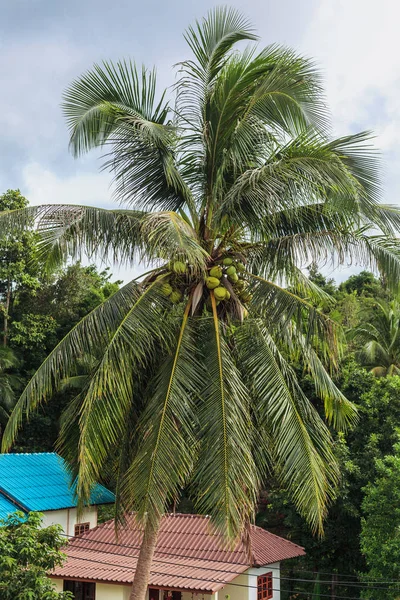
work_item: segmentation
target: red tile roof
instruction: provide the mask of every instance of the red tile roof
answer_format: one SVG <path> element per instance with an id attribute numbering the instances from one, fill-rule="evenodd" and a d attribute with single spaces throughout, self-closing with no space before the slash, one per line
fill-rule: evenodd
<path id="1" fill-rule="evenodd" d="M 197 515 L 174 514 L 164 516 L 162 522 L 151 570 L 150 585 L 157 587 L 194 590 L 206 592 L 215 592 L 252 566 L 262 566 L 305 554 L 304 548 L 255 526 L 251 526 L 250 535 L 251 551 L 249 556 L 243 541 L 239 541 L 233 549 L 224 545 L 222 536 L 213 529 L 209 518 Z M 71 540 L 66 551 L 68 558 L 64 566 L 55 569 L 54 575 L 68 579 L 80 579 L 128 584 L 133 580 L 142 534 L 133 516 L 129 516 L 125 525 L 119 529 L 117 543 L 113 521 L 106 522 L 78 537 Z"/>

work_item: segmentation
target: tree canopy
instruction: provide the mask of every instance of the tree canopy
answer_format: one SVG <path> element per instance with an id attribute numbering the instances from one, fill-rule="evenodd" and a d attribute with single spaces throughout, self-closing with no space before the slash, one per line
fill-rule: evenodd
<path id="1" fill-rule="evenodd" d="M 54 525 L 43 528 L 41 515 L 37 513 L 29 513 L 27 517 L 23 512 L 16 512 L 4 520 L 0 520 L 0 593 L 2 600 L 72 600 L 72 595 L 68 592 L 57 592 L 47 574 L 56 566 L 63 564 L 65 556 L 61 551 L 62 546 L 65 545 L 65 539 L 61 534 L 63 528 L 59 525 Z"/>

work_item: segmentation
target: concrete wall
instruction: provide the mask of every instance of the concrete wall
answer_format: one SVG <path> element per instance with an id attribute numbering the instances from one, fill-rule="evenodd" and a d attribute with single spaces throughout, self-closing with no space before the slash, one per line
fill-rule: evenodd
<path id="1" fill-rule="evenodd" d="M 219 591 L 219 600 L 225 600 L 228 595 L 230 600 L 249 600 L 249 591 L 248 586 L 252 584 L 250 580 L 255 578 L 249 578 L 248 573 L 246 572 L 238 576 L 233 580 L 231 584 L 227 584 L 224 588 Z"/>
<path id="2" fill-rule="evenodd" d="M 59 592 L 63 591 L 63 580 L 59 579 L 51 579 L 56 591 Z"/>
<path id="3" fill-rule="evenodd" d="M 227 585 L 214 595 L 200 594 L 193 594 L 193 600 L 227 600 L 226 595 L 231 600 L 257 600 L 257 576 L 272 572 L 273 578 L 273 600 L 280 600 L 280 563 L 274 563 L 266 567 L 250 569 L 243 574 L 239 575 L 232 583 Z M 96 583 L 96 600 L 129 600 L 130 586 L 126 585 Z M 192 600 L 192 592 L 182 592 L 182 600 Z M 63 590 L 63 580 L 53 580 L 56 584 L 58 592 Z"/>
<path id="4" fill-rule="evenodd" d="M 129 600 L 130 591 L 132 586 L 126 585 L 96 583 L 96 600 Z M 218 600 L 218 593 L 213 595 L 201 594 L 193 594 L 193 600 Z M 51 579 L 57 592 L 63 591 L 63 579 Z M 182 600 L 192 600 L 192 592 L 182 592 Z"/>
<path id="5" fill-rule="evenodd" d="M 75 524 L 87 522 L 90 522 L 90 528 L 97 526 L 97 506 L 92 506 L 87 508 L 78 520 L 77 509 L 73 508 L 43 512 L 43 525 L 44 527 L 55 524 L 60 524 L 65 532 L 68 536 L 73 536 Z"/>
<path id="6" fill-rule="evenodd" d="M 280 563 L 274 563 L 265 567 L 249 569 L 247 573 L 249 576 L 249 595 L 248 600 L 257 600 L 257 576 L 272 572 L 273 580 L 273 600 L 280 600 Z"/>
<path id="7" fill-rule="evenodd" d="M 125 586 L 113 584 L 96 584 L 96 600 L 129 600 L 130 586 Z"/>

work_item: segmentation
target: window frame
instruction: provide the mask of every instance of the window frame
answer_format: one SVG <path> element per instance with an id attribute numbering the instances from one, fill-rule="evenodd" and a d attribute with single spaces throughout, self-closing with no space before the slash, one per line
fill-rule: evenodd
<path id="1" fill-rule="evenodd" d="M 93 595 L 90 597 L 94 600 L 96 599 L 96 584 L 95 582 L 81 581 L 69 579 L 64 579 L 63 582 L 63 591 L 71 591 L 73 594 L 77 593 L 73 590 L 67 588 L 72 587 L 70 586 L 74 587 L 74 584 L 80 584 L 82 587 L 82 592 L 81 596 L 82 600 L 87 600 L 87 596 L 85 588 L 87 586 L 93 586 Z"/>
<path id="2" fill-rule="evenodd" d="M 74 528 L 74 537 L 78 537 L 83 534 L 90 530 L 90 522 L 85 522 L 81 523 L 75 523 Z M 82 531 L 79 529 L 83 528 L 83 530 Z"/>
<path id="3" fill-rule="evenodd" d="M 258 576 L 257 579 L 257 600 L 271 600 L 274 594 L 273 587 L 273 577 L 272 572 L 268 572 Z"/>

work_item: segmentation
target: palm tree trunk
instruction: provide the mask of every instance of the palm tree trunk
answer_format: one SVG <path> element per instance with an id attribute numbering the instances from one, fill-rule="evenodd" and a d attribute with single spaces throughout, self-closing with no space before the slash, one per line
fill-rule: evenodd
<path id="1" fill-rule="evenodd" d="M 137 564 L 134 578 L 130 595 L 130 600 L 145 600 L 149 580 L 152 561 L 156 546 L 158 534 L 160 528 L 162 515 L 155 521 L 147 521 L 145 527 Z"/>

